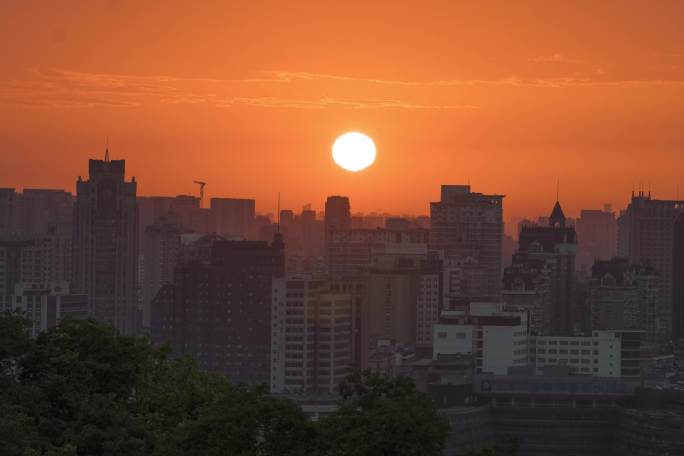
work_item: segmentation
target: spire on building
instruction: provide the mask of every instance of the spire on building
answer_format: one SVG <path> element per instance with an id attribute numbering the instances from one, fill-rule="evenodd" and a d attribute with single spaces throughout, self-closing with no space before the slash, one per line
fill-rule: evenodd
<path id="1" fill-rule="evenodd" d="M 105 155 L 104 160 L 105 162 L 109 162 L 110 160 L 109 154 L 109 150 L 108 137 L 106 138 Z"/>
<path id="2" fill-rule="evenodd" d="M 553 209 L 549 219 L 550 226 L 555 227 L 565 227 L 566 219 L 563 211 L 559 202 L 560 201 L 556 201 Z"/>

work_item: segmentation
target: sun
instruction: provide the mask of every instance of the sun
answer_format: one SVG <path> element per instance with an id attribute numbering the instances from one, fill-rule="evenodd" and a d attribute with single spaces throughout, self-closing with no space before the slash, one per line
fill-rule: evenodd
<path id="1" fill-rule="evenodd" d="M 346 170 L 354 172 L 360 171 L 368 167 L 375 161 L 376 153 L 376 148 L 372 139 L 366 135 L 358 132 L 349 132 L 338 137 L 334 143 L 332 149 L 332 156 L 335 163 Z"/>

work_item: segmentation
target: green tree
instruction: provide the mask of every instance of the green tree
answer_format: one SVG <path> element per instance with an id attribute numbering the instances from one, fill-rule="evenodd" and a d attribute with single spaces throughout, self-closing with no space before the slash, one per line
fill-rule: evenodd
<path id="1" fill-rule="evenodd" d="M 407 378 L 392 378 L 367 371 L 356 371 L 351 373 L 340 386 L 340 400 L 338 410 L 327 417 L 320 422 L 320 434 L 322 452 L 327 455 L 362 456 L 423 456 L 440 455 L 449 429 L 448 422 L 438 414 L 436 406 L 429 396 L 417 390 L 412 380 Z"/>

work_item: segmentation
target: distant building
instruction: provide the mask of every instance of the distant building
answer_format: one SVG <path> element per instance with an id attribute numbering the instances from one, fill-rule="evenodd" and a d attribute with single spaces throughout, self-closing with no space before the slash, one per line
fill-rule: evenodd
<path id="1" fill-rule="evenodd" d="M 363 268 L 370 266 L 374 263 L 374 257 L 380 261 L 380 257 L 394 257 L 398 256 L 425 259 L 427 255 L 428 239 L 429 232 L 424 229 L 413 229 L 402 231 L 383 229 L 375 229 L 371 230 L 363 229 L 341 230 L 332 229 L 327 233 L 326 250 L 327 269 L 330 274 L 338 276 L 351 276 L 358 275 Z"/>
<path id="2" fill-rule="evenodd" d="M 505 268 L 503 278 L 502 300 L 507 304 L 507 308 L 527 311 L 530 316 L 530 334 L 535 335 L 549 334 L 551 330 L 551 319 L 550 321 L 553 267 L 541 258 L 529 258 L 525 251 L 514 255 L 512 265 Z"/>
<path id="3" fill-rule="evenodd" d="M 220 235 L 228 238 L 241 239 L 246 240 L 251 238 L 255 216 L 255 201 L 251 199 L 221 198 L 211 198 L 210 202 L 213 215 L 215 222 L 215 232 Z"/>
<path id="4" fill-rule="evenodd" d="M 626 210 L 621 213 L 618 222 L 619 232 L 618 236 L 619 256 L 628 258 L 631 263 L 652 266 L 661 278 L 661 296 L 660 305 L 656 312 L 656 331 L 661 341 L 677 340 L 684 339 L 684 284 L 684 258 L 684 201 L 662 200 L 653 199 L 641 191 L 638 195 L 633 196 Z"/>
<path id="5" fill-rule="evenodd" d="M 526 269 L 535 269 L 547 275 L 550 295 L 548 301 L 549 306 L 545 311 L 544 322 L 541 327 L 550 334 L 557 335 L 571 335 L 574 330 L 575 317 L 574 313 L 575 279 L 576 235 L 574 228 L 567 226 L 565 217 L 559 202 L 556 203 L 549 218 L 549 226 L 523 226 L 520 231 L 518 252 L 514 255 L 513 266 L 520 263 L 530 263 Z M 518 287 L 522 283 L 518 280 L 513 282 L 513 286 Z"/>
<path id="6" fill-rule="evenodd" d="M 51 229 L 58 225 L 71 223 L 73 200 L 72 194 L 60 189 L 24 189 L 22 193 L 17 193 L 13 188 L 2 188 L 0 192 L 0 237 L 7 239 L 8 237 L 26 239 L 45 234 Z"/>
<path id="7" fill-rule="evenodd" d="M 271 362 L 271 392 L 280 394 L 295 393 L 316 393 L 335 394 L 338 386 L 354 363 L 354 309 L 352 295 L 344 291 L 337 290 L 324 278 L 296 276 L 273 279 Z"/>
<path id="8" fill-rule="evenodd" d="M 349 198 L 345 196 L 339 196 L 335 195 L 327 198 L 325 205 L 325 211 L 324 224 L 326 235 L 332 230 L 348 230 L 352 228 L 351 224 L 350 205 Z"/>
<path id="9" fill-rule="evenodd" d="M 206 236 L 196 241 L 201 244 L 193 255 L 195 259 L 178 265 L 175 269 L 174 284 L 162 287 L 153 300 L 151 312 L 151 330 L 152 340 L 157 343 L 168 343 L 175 355 L 190 355 L 195 358 L 202 370 L 224 374 L 233 382 L 254 385 L 261 384 L 270 385 L 272 283 L 274 278 L 282 277 L 284 273 L 283 243 L 278 236 L 272 244 L 259 241 L 228 241 Z"/>
<path id="10" fill-rule="evenodd" d="M 184 228 L 173 220 L 166 219 L 162 217 L 146 228 L 144 236 L 144 271 L 142 283 L 143 287 L 142 316 L 142 327 L 149 329 L 150 325 L 150 311 L 152 302 L 159 291 L 165 284 L 172 284 L 174 280 L 174 269 L 180 260 L 181 252 L 181 235 L 187 232 Z"/>
<path id="11" fill-rule="evenodd" d="M 89 314 L 87 296 L 69 293 L 69 284 L 65 281 L 46 284 L 32 284 L 26 283 L 16 285 L 14 291 L 11 295 L 0 296 L 0 311 L 21 311 L 29 321 L 31 334 L 34 338 L 39 333 L 55 326 L 65 318 L 87 318 Z"/>
<path id="12" fill-rule="evenodd" d="M 645 331 L 633 330 L 609 330 L 605 331 L 592 331 L 591 336 L 536 336 L 531 339 L 531 361 L 540 376 L 544 369 L 551 366 L 566 366 L 572 375 L 589 375 L 597 377 L 641 378 L 642 345 L 645 337 Z"/>
<path id="13" fill-rule="evenodd" d="M 316 219 L 315 211 L 304 208 L 300 214 L 296 214 L 292 211 L 281 210 L 279 228 L 285 242 L 286 270 L 287 274 L 296 274 L 319 273 L 325 270 L 324 248 L 325 236 L 323 221 Z"/>
<path id="14" fill-rule="evenodd" d="M 576 265 L 578 270 L 583 271 L 588 275 L 595 260 L 609 260 L 617 255 L 617 221 L 610 205 L 606 205 L 603 210 L 581 210 L 580 215 L 575 224 L 578 240 Z"/>
<path id="15" fill-rule="evenodd" d="M 138 213 L 136 199 L 136 183 L 134 178 L 129 182 L 125 182 L 125 160 L 110 160 L 107 150 L 104 160 L 89 160 L 89 180 L 77 179 L 77 198 L 74 208 L 73 231 L 73 281 L 74 293 L 87 294 L 92 316 L 100 321 L 110 324 L 124 334 L 133 334 L 138 331 L 140 316 L 138 306 Z"/>
<path id="16" fill-rule="evenodd" d="M 16 285 L 21 284 L 42 284 L 56 282 L 64 282 L 68 284 L 71 277 L 71 238 L 69 232 L 57 231 L 64 227 L 56 227 L 48 233 L 26 240 L 12 240 L 0 241 L 0 295 L 9 295 L 13 293 Z"/>
<path id="17" fill-rule="evenodd" d="M 469 185 L 441 185 L 441 201 L 430 203 L 430 250 L 442 252 L 446 262 L 456 262 L 462 270 L 460 274 L 464 277 L 475 277 L 478 282 L 477 287 L 464 287 L 463 293 L 472 293 L 478 296 L 498 297 L 501 287 L 503 222 L 502 217 L 504 195 L 487 195 L 471 192 Z M 445 271 L 449 264 L 445 263 Z"/>
<path id="18" fill-rule="evenodd" d="M 475 372 L 482 373 L 506 374 L 510 366 L 528 366 L 528 314 L 524 311 L 505 311 L 503 303 L 471 303 L 463 310 L 451 310 L 442 312 L 439 323 L 435 325 L 433 337 L 433 359 L 449 355 L 472 355 L 475 362 Z"/>
<path id="19" fill-rule="evenodd" d="M 591 328 L 596 329 L 623 329 L 642 330 L 646 331 L 647 339 L 653 343 L 656 339 L 656 310 L 659 306 L 660 286 L 660 278 L 653 268 L 629 264 L 627 259 L 615 258 L 609 261 L 596 261 L 593 266 L 588 301 L 591 317 Z"/>

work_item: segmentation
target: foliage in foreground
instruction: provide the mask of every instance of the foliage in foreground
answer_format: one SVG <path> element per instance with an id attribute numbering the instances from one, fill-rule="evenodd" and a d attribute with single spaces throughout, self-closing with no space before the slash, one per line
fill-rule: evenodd
<path id="1" fill-rule="evenodd" d="M 284 456 L 297 455 L 330 456 L 439 456 L 450 427 L 429 397 L 418 391 L 410 380 L 389 378 L 367 372 L 353 372 L 341 386 L 338 411 L 317 422 L 308 421 L 296 403 L 268 395 L 265 389 L 233 385 L 221 376 L 201 372 L 190 358 L 173 359 L 166 350 L 153 347 L 145 337 L 121 337 L 111 328 L 90 320 L 69 320 L 33 339 L 28 337 L 26 321 L 18 315 L 6 314 L 0 319 L 0 456 L 160 455 L 169 456 L 192 455 Z"/>

